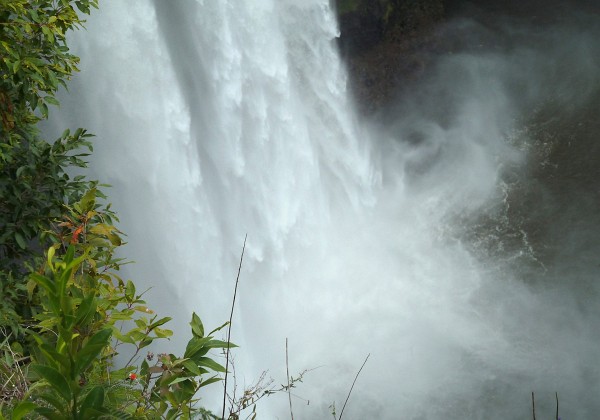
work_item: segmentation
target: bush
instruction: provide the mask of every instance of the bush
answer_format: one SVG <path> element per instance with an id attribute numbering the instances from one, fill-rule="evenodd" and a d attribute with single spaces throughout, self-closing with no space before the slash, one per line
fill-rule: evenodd
<path id="1" fill-rule="evenodd" d="M 97 0 L 65 1 L 31 0 L 0 0 L 0 249 L 0 323 L 15 339 L 21 335 L 20 324 L 36 314 L 37 302 L 28 301 L 24 285 L 27 273 L 35 263 L 33 258 L 49 245 L 45 232 L 52 230 L 52 224 L 64 211 L 63 204 L 77 201 L 91 184 L 80 177 L 71 178 L 66 171 L 70 167 L 85 167 L 83 157 L 87 155 L 81 148 L 91 151 L 90 136 L 85 130 L 80 129 L 71 134 L 68 130 L 58 139 L 51 143 L 41 139 L 36 124 L 48 115 L 48 105 L 59 104 L 54 96 L 60 86 L 66 86 L 66 82 L 77 69 L 78 58 L 69 53 L 65 36 L 67 32 L 83 25 L 75 9 L 87 13 L 97 5 Z"/>
<path id="2" fill-rule="evenodd" d="M 124 282 L 116 273 L 122 262 L 113 258 L 115 248 L 121 245 L 119 233 L 96 203 L 97 190 L 93 188 L 74 204 L 60 226 L 64 229 L 53 236 L 54 244 L 48 248 L 44 265 L 33 273 L 27 287 L 29 294 L 39 294 L 42 309 L 36 317 L 37 323 L 26 329 L 36 342 L 32 347 L 26 376 L 29 386 L 22 402 L 14 406 L 13 419 L 19 419 L 30 411 L 50 419 L 88 419 L 102 416 L 152 418 L 175 418 L 181 416 L 188 418 L 197 412 L 195 395 L 202 387 L 220 380 L 215 374 L 226 370 L 206 354 L 212 349 L 227 348 L 227 343 L 211 337 L 218 329 L 206 335 L 200 318 L 193 313 L 191 324 L 192 336 L 182 357 L 164 353 L 157 356 L 149 353 L 142 357 L 141 352 L 155 340 L 170 337 L 172 332 L 162 327 L 170 318 L 159 318 L 147 307 L 131 281 Z M 132 355 L 125 364 L 117 367 L 115 357 L 127 347 Z"/>

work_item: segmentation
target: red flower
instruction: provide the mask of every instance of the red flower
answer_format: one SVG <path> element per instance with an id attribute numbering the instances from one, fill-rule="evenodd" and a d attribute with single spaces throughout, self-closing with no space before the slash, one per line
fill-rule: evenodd
<path id="1" fill-rule="evenodd" d="M 133 372 L 129 374 L 128 379 L 132 381 L 136 380 L 137 379 L 137 375 Z"/>

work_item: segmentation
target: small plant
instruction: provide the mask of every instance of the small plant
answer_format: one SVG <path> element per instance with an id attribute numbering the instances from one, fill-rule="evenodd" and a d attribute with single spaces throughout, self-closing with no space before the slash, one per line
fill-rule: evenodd
<path id="1" fill-rule="evenodd" d="M 69 209 L 68 213 L 57 226 L 61 230 L 53 235 L 56 244 L 48 248 L 44 265 L 31 275 L 28 292 L 39 296 L 42 309 L 26 332 L 34 339 L 28 349 L 31 355 L 28 375 L 22 375 L 30 386 L 13 411 L 13 420 L 32 412 L 49 419 L 89 419 L 103 416 L 153 418 L 189 418 L 198 411 L 195 406 L 198 390 L 221 379 L 216 375 L 226 369 L 208 355 L 210 350 L 228 348 L 227 342 L 214 339 L 212 335 L 228 324 L 205 334 L 201 319 L 193 313 L 191 323 L 192 336 L 182 357 L 166 353 L 155 356 L 148 353 L 139 364 L 142 350 L 155 340 L 169 338 L 173 333 L 163 327 L 171 318 L 159 318 L 147 307 L 131 281 L 124 282 L 116 273 L 123 261 L 114 258 L 114 249 L 122 244 L 119 231 L 110 223 L 111 216 L 97 205 L 98 189 L 92 188 Z M 123 346 L 128 346 L 132 356 L 123 366 L 116 366 L 116 357 Z"/>

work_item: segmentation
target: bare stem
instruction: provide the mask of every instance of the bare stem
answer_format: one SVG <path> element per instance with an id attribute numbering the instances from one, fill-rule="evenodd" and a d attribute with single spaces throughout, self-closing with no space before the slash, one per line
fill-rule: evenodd
<path id="1" fill-rule="evenodd" d="M 534 392 L 532 392 L 532 408 L 533 420 L 536 420 L 535 411 L 535 405 L 534 396 Z"/>
<path id="2" fill-rule="evenodd" d="M 233 315 L 234 309 L 238 286 L 242 263 L 246 244 L 247 234 L 245 236 L 243 247 L 241 254 L 235 286 L 234 293 L 229 321 L 227 338 L 226 361 L 225 371 L 224 386 L 223 402 L 222 415 L 222 420 L 226 419 L 225 418 L 225 410 L 227 394 L 227 387 L 228 369 L 229 361 L 230 345 L 230 341 L 232 322 Z"/>
<path id="3" fill-rule="evenodd" d="M 287 388 L 288 392 L 289 404 L 290 408 L 291 420 L 294 420 L 293 412 L 292 407 L 291 393 L 290 378 L 289 372 L 288 353 L 288 339 L 286 336 L 286 362 L 287 382 L 288 386 Z"/>
<path id="4" fill-rule="evenodd" d="M 556 391 L 555 395 L 556 399 L 556 420 L 559 420 L 559 404 L 558 395 Z"/>
<path id="5" fill-rule="evenodd" d="M 346 399 L 343 406 L 338 420 L 341 420 L 346 405 L 349 399 L 354 386 L 358 377 L 365 365 L 367 361 L 370 356 L 370 354 L 368 354 L 360 369 L 359 370 L 356 375 L 353 382 Z"/>

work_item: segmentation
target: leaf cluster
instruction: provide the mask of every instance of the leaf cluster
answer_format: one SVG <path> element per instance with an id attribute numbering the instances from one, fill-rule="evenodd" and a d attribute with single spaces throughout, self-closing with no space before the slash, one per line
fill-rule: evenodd
<path id="1" fill-rule="evenodd" d="M 191 418 L 197 411 L 197 394 L 201 388 L 221 380 L 217 375 L 226 370 L 208 354 L 213 349 L 227 348 L 229 343 L 212 338 L 226 324 L 206 334 L 200 318 L 194 313 L 191 322 L 192 337 L 182 357 L 166 352 L 155 356 L 149 352 L 140 363 L 141 351 L 156 340 L 169 338 L 173 332 L 163 327 L 171 318 L 160 318 L 149 309 L 131 281 L 125 281 L 117 274 L 123 261 L 114 257 L 115 249 L 122 244 L 121 234 L 112 223 L 112 216 L 96 203 L 100 193 L 93 187 L 77 202 L 72 205 L 55 232 L 49 234 L 54 243 L 47 249 L 44 264 L 31 274 L 27 287 L 28 295 L 39 295 L 41 309 L 26 332 L 34 340 L 22 350 L 29 355 L 26 365 L 27 391 L 20 402 L 13 407 L 12 418 L 17 420 L 34 413 L 48 419 L 145 418 Z M 132 354 L 126 363 L 118 362 L 120 354 Z"/>
<path id="2" fill-rule="evenodd" d="M 66 88 L 66 82 L 77 69 L 78 57 L 70 54 L 66 39 L 66 32 L 82 26 L 83 22 L 76 11 L 89 14 L 91 8 L 97 8 L 97 0 L 82 0 L 78 1 L 60 0 L 0 0 L 0 103 L 0 116 L 4 130 L 11 130 L 19 127 L 18 119 L 26 114 L 39 108 L 42 117 L 48 117 L 48 104 L 59 105 L 54 96 L 60 85 Z"/>
<path id="3" fill-rule="evenodd" d="M 49 142 L 41 138 L 36 123 L 48 115 L 48 105 L 58 105 L 55 95 L 60 86 L 66 87 L 66 82 L 77 69 L 78 58 L 70 53 L 66 43 L 67 31 L 80 27 L 83 23 L 78 13 L 89 13 L 90 8 L 97 7 L 97 0 L 68 1 L 64 0 L 0 0 L 0 315 L 0 326 L 8 327 L 7 333 L 15 339 L 19 339 L 19 323 L 30 319 L 35 313 L 37 304 L 26 300 L 24 276 L 34 264 L 34 257 L 50 244 L 44 234 L 52 228 L 52 223 L 64 213 L 63 205 L 77 201 L 90 185 L 82 176 L 71 177 L 72 168 L 86 167 L 84 159 L 92 149 L 89 133 L 81 128 L 72 133 L 67 129 L 59 139 Z"/>

